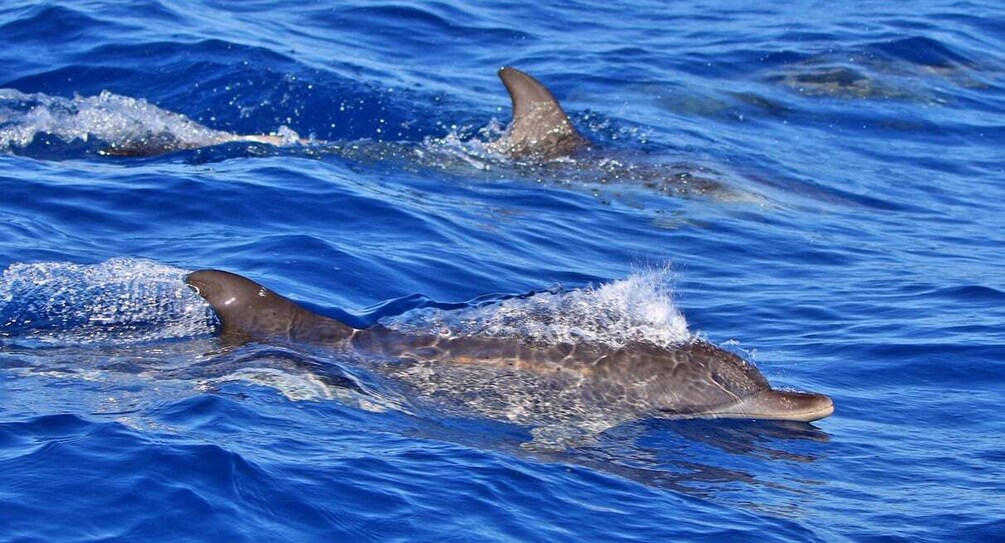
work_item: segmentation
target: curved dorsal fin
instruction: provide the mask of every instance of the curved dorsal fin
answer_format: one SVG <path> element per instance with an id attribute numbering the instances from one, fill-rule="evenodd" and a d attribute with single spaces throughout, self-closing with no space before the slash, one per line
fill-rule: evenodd
<path id="1" fill-rule="evenodd" d="M 526 116 L 532 109 L 545 107 L 557 109 L 564 116 L 566 116 L 560 105 L 551 92 L 535 78 L 515 68 L 509 67 L 502 67 L 497 74 L 504 84 L 511 98 L 514 118 Z"/>
<path id="2" fill-rule="evenodd" d="M 553 158 L 570 154 L 578 148 L 586 144 L 586 140 L 578 133 L 559 103 L 548 89 L 533 77 L 512 67 L 504 67 L 499 70 L 498 75 L 506 87 L 512 101 L 513 118 L 506 135 L 492 145 L 498 150 L 514 156 L 535 156 L 543 158 Z"/>
<path id="3" fill-rule="evenodd" d="M 184 281 L 211 305 L 221 322 L 221 335 L 233 340 L 266 339 L 278 337 L 291 340 L 327 344 L 334 344 L 351 336 L 355 329 L 336 320 L 316 314 L 251 280 L 233 273 L 216 270 L 201 270 L 188 274 Z"/>

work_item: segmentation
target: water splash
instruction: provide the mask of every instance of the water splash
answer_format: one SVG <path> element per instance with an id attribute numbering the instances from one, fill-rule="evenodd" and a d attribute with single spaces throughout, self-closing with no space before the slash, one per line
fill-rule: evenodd
<path id="1" fill-rule="evenodd" d="M 181 114 L 162 109 L 144 100 L 102 91 L 99 95 L 87 97 L 77 96 L 71 99 L 38 93 L 28 94 L 12 89 L 0 89 L 0 152 L 31 146 L 39 138 L 49 137 L 67 144 L 81 143 L 98 151 L 113 154 L 147 154 L 197 148 L 235 141 L 259 142 L 288 146 L 303 141 L 296 132 L 283 125 L 271 136 L 245 137 L 207 127 Z"/>
<path id="2" fill-rule="evenodd" d="M 29 146 L 38 134 L 50 134 L 66 142 L 98 140 L 109 145 L 127 143 L 158 135 L 164 135 L 193 146 L 208 145 L 226 137 L 228 133 L 211 129 L 193 121 L 182 115 L 161 109 L 143 100 L 119 95 L 104 90 L 97 96 L 86 97 L 78 96 L 70 99 L 38 93 L 28 94 L 12 89 L 0 89 L 0 149 Z"/>
<path id="3" fill-rule="evenodd" d="M 534 343 L 548 344 L 569 343 L 588 343 L 609 345 L 616 348 L 630 343 L 641 342 L 670 347 L 692 339 L 685 318 L 673 303 L 671 283 L 672 275 L 668 268 L 640 271 L 623 280 L 572 291 L 556 290 L 458 310 L 423 308 L 382 320 L 383 325 L 410 333 L 435 333 L 453 335 L 474 335 L 515 338 Z"/>
<path id="4" fill-rule="evenodd" d="M 215 323 L 212 310 L 181 281 L 185 270 L 147 260 L 124 258 L 116 258 L 96 265 L 84 265 L 60 262 L 13 264 L 0 275 L 0 342 L 29 346 L 57 346 L 138 343 L 211 334 Z"/>

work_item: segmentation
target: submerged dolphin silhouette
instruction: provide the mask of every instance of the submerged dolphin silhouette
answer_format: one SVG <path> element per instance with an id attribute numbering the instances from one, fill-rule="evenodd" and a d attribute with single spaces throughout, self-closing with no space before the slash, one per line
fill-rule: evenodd
<path id="1" fill-rule="evenodd" d="M 244 135 L 225 132 L 220 132 L 207 142 L 195 142 L 187 141 L 170 134 L 150 135 L 146 137 L 115 143 L 100 150 L 100 155 L 123 157 L 143 157 L 154 156 L 173 152 L 205 148 L 228 143 L 256 143 L 279 147 L 291 144 L 290 139 L 277 135 L 270 134 Z M 309 145 L 315 142 L 302 138 L 291 141 L 300 145 Z"/>
<path id="2" fill-rule="evenodd" d="M 615 410 L 623 420 L 634 417 L 716 417 L 812 421 L 829 416 L 834 410 L 832 400 L 823 394 L 774 390 L 754 365 L 703 340 L 692 340 L 670 349 L 640 342 L 619 348 L 589 344 L 530 345 L 512 339 L 471 336 L 410 335 L 378 325 L 359 330 L 336 320 L 312 312 L 242 276 L 223 271 L 203 270 L 188 274 L 184 281 L 210 304 L 220 319 L 222 336 L 232 341 L 284 341 L 299 342 L 417 362 L 434 362 L 448 366 L 495 367 L 520 373 L 536 381 L 573 382 L 591 403 Z"/>

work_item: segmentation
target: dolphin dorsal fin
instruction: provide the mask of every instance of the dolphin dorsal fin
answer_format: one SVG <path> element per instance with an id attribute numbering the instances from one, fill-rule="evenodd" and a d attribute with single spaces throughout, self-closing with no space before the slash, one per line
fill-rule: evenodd
<path id="1" fill-rule="evenodd" d="M 336 320 L 317 314 L 249 279 L 233 273 L 216 270 L 200 270 L 186 275 L 185 282 L 210 304 L 221 322 L 221 335 L 236 341 L 279 339 L 327 344 L 334 344 L 351 336 L 355 329 Z"/>
<path id="2" fill-rule="evenodd" d="M 545 158 L 552 158 L 569 155 L 578 148 L 586 144 L 586 140 L 578 133 L 559 103 L 548 89 L 533 77 L 512 67 L 504 67 L 499 70 L 498 75 L 504 84 L 512 100 L 513 119 L 506 135 L 494 144 L 496 149 L 517 157 L 530 155 Z"/>

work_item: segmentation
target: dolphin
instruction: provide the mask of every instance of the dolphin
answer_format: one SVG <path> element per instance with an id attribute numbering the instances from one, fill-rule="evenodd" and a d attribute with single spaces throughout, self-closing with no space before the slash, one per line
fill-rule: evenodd
<path id="1" fill-rule="evenodd" d="M 515 68 L 503 67 L 497 72 L 509 94 L 512 102 L 512 121 L 500 138 L 488 144 L 488 148 L 497 153 L 518 158 L 545 160 L 569 155 L 580 149 L 588 147 L 588 142 L 575 128 L 561 106 L 548 89 L 533 77 Z M 335 144 L 320 140 L 293 139 L 273 134 L 239 134 L 213 130 L 185 118 L 186 122 L 203 131 L 210 132 L 212 136 L 199 141 L 187 141 L 167 133 L 155 134 L 129 141 L 117 142 L 100 151 L 102 155 L 128 157 L 142 157 L 214 146 L 229 143 L 256 143 L 280 147 L 295 144 L 311 146 L 317 148 Z"/>
<path id="2" fill-rule="evenodd" d="M 519 376 L 520 389 L 510 391 L 515 394 L 537 393 L 526 405 L 546 407 L 571 393 L 597 417 L 610 417 L 615 423 L 645 417 L 672 418 L 719 418 L 766 419 L 809 422 L 832 415 L 834 408 L 831 398 L 822 394 L 775 389 L 752 363 L 699 338 L 668 348 L 640 342 L 618 347 L 583 343 L 533 344 L 509 338 L 407 334 L 378 324 L 362 330 L 313 312 L 251 280 L 226 271 L 202 270 L 189 273 L 183 280 L 212 306 L 220 322 L 219 335 L 229 342 L 287 342 L 317 345 L 332 349 L 400 361 L 401 365 L 431 363 L 440 368 L 494 369 L 503 372 L 485 380 L 487 390 L 503 380 L 500 375 Z M 454 388 L 465 381 L 446 383 L 428 382 L 451 375 L 448 371 L 424 371 L 426 385 Z M 399 367 L 395 371 L 400 376 L 408 373 Z"/>
<path id="3" fill-rule="evenodd" d="M 512 102 L 512 119 L 499 138 L 485 143 L 479 142 L 472 154 L 475 160 L 494 162 L 501 159 L 511 159 L 516 168 L 545 166 L 550 174 L 564 180 L 636 185 L 679 196 L 712 196 L 724 200 L 759 201 L 756 196 L 731 190 L 728 186 L 715 180 L 716 170 L 687 163 L 653 163 L 651 157 L 622 149 L 615 152 L 599 148 L 579 132 L 551 91 L 529 74 L 512 67 L 502 67 L 497 72 Z M 185 119 L 190 131 L 209 134 L 196 140 L 180 138 L 170 133 L 149 135 L 118 142 L 101 151 L 104 155 L 138 157 L 195 149 L 230 143 L 249 143 L 283 147 L 299 145 L 316 153 L 332 153 L 351 160 L 382 160 L 388 156 L 405 156 L 440 169 L 456 158 L 452 153 L 429 154 L 403 143 L 383 142 L 347 142 L 301 139 L 292 134 L 239 134 L 213 130 Z M 572 156 L 576 161 L 554 160 Z M 468 160 L 457 163 L 467 165 Z"/>

